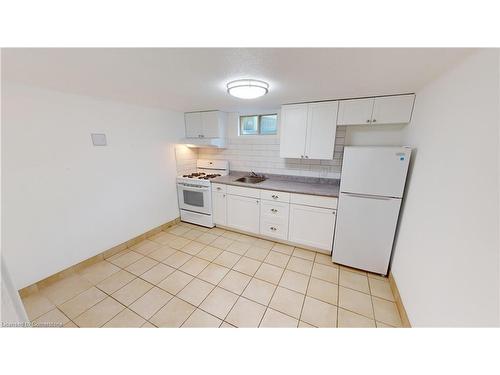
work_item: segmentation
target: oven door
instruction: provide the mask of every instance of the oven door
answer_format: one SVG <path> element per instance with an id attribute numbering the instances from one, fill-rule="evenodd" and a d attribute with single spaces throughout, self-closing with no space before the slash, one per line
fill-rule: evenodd
<path id="1" fill-rule="evenodd" d="M 207 214 L 211 214 L 211 191 L 209 186 L 199 186 L 191 184 L 185 183 L 177 183 L 178 190 L 178 197 L 179 205 L 180 209 Z"/>

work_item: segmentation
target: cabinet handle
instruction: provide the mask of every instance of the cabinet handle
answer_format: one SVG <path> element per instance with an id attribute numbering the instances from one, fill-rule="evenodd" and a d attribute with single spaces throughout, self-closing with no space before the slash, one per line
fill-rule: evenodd
<path id="1" fill-rule="evenodd" d="M 273 199 L 277 199 L 280 197 L 278 196 L 273 194 L 272 197 Z"/>
<path id="2" fill-rule="evenodd" d="M 301 159 L 304 158 L 303 154 L 302 156 L 301 154 Z"/>
<path id="3" fill-rule="evenodd" d="M 217 190 L 222 190 L 221 187 L 217 187 Z"/>
<path id="4" fill-rule="evenodd" d="M 256 200 L 256 203 L 259 204 L 259 200 Z"/>
<path id="5" fill-rule="evenodd" d="M 226 194 L 223 194 L 223 197 L 226 197 Z"/>
<path id="6" fill-rule="evenodd" d="M 373 119 L 372 122 L 374 123 L 378 120 L 375 119 Z"/>
<path id="7" fill-rule="evenodd" d="M 276 231 L 278 229 L 274 227 L 270 227 L 270 228 L 272 231 Z"/>
<path id="8" fill-rule="evenodd" d="M 306 154 L 305 158 L 308 159 L 309 158 Z"/>
<path id="9" fill-rule="evenodd" d="M 279 211 L 278 210 L 273 208 L 272 207 L 271 212 L 275 213 Z"/>
<path id="10" fill-rule="evenodd" d="M 370 123 L 370 119 L 368 119 L 367 118 L 366 123 Z"/>

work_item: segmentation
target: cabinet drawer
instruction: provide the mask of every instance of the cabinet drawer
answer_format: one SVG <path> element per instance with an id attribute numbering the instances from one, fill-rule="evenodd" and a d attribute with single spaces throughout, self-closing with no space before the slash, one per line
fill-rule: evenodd
<path id="1" fill-rule="evenodd" d="M 260 191 L 257 189 L 250 188 L 237 186 L 229 185 L 227 187 L 227 194 L 256 198 L 260 198 Z"/>
<path id="2" fill-rule="evenodd" d="M 337 197 L 332 197 L 318 196 L 303 194 L 298 194 L 292 193 L 290 199 L 290 203 L 316 207 L 335 209 L 337 208 Z"/>
<path id="3" fill-rule="evenodd" d="M 262 220 L 269 220 L 283 222 L 285 223 L 288 222 L 289 212 L 289 203 L 270 202 L 262 200 L 261 203 L 260 213 Z"/>
<path id="4" fill-rule="evenodd" d="M 227 185 L 223 184 L 212 183 L 212 191 L 215 192 L 224 193 L 224 195 L 227 191 Z"/>
<path id="5" fill-rule="evenodd" d="M 290 200 L 290 193 L 282 192 L 278 191 L 262 190 L 260 192 L 260 198 L 264 200 L 282 202 L 287 202 L 287 204 Z"/>
<path id="6" fill-rule="evenodd" d="M 260 227 L 260 234 L 267 236 L 276 238 L 284 240 L 287 240 L 288 236 L 288 223 L 277 222 L 270 220 L 265 219 L 261 220 Z"/>

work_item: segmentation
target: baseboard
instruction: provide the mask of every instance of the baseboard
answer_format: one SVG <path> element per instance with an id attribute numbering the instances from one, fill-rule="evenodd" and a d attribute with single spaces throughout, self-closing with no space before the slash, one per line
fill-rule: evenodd
<path id="1" fill-rule="evenodd" d="M 19 290 L 19 294 L 23 298 L 38 291 L 42 287 L 46 286 L 55 282 L 88 266 L 108 258 L 119 252 L 124 250 L 158 233 L 163 230 L 168 228 L 180 222 L 180 218 L 179 217 L 173 220 L 152 229 L 125 242 L 104 251 L 94 256 L 84 260 L 57 273 Z"/>
<path id="2" fill-rule="evenodd" d="M 395 302 L 399 311 L 400 316 L 402 321 L 403 327 L 407 328 L 411 328 L 411 325 L 409 320 L 405 309 L 396 283 L 394 278 L 391 272 L 390 272 L 388 277 L 391 289 L 395 298 Z"/>

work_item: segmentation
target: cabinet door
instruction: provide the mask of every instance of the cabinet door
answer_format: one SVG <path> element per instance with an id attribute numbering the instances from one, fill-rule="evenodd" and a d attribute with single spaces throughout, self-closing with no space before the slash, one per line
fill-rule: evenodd
<path id="1" fill-rule="evenodd" d="M 305 157 L 309 159 L 333 159 L 334 151 L 337 119 L 338 101 L 333 102 L 313 103 L 309 104 L 308 110 L 307 131 L 306 142 Z"/>
<path id="2" fill-rule="evenodd" d="M 371 123 L 374 102 L 374 98 L 368 98 L 364 99 L 343 100 L 339 102 L 339 108 L 338 112 L 337 125 L 366 125 Z"/>
<path id="3" fill-rule="evenodd" d="M 246 197 L 231 195 L 226 195 L 227 205 L 227 226 L 247 232 L 259 233 L 259 222 L 260 200 L 255 198 Z"/>
<path id="4" fill-rule="evenodd" d="M 410 95 L 402 95 L 386 97 L 381 97 L 375 98 L 372 120 L 372 125 L 381 124 L 402 124 L 409 123 L 411 118 L 415 96 L 414 93 Z"/>
<path id="5" fill-rule="evenodd" d="M 202 112 L 202 126 L 203 130 L 202 133 L 205 138 L 216 138 L 221 137 L 220 132 L 221 124 L 220 111 L 210 111 L 208 112 Z"/>
<path id="6" fill-rule="evenodd" d="M 280 157 L 285 158 L 300 158 L 304 156 L 305 152 L 305 143 L 307 127 L 307 104 L 300 104 L 296 105 L 284 105 L 281 110 L 280 127 Z"/>
<path id="7" fill-rule="evenodd" d="M 331 252 L 332 248 L 336 214 L 335 210 L 291 204 L 290 209 L 289 234 L 288 240 L 292 242 L 325 250 Z"/>
<path id="8" fill-rule="evenodd" d="M 226 194 L 222 192 L 213 191 L 212 195 L 213 215 L 213 220 L 215 224 L 223 225 L 227 225 L 227 220 L 226 207 L 227 209 L 226 200 Z"/>
<path id="9" fill-rule="evenodd" d="M 185 130 L 186 138 L 200 138 L 203 132 L 202 125 L 202 118 L 201 113 L 197 112 L 195 113 L 185 113 Z"/>

